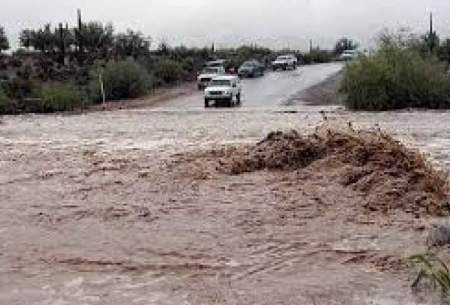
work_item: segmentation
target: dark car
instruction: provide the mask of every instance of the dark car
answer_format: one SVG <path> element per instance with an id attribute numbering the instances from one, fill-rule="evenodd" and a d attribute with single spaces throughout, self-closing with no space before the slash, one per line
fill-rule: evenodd
<path id="1" fill-rule="evenodd" d="M 252 61 L 247 61 L 242 64 L 238 70 L 238 75 L 241 77 L 251 77 L 260 76 L 264 75 L 265 67 L 265 66 L 258 61 L 254 60 L 250 60 Z"/>

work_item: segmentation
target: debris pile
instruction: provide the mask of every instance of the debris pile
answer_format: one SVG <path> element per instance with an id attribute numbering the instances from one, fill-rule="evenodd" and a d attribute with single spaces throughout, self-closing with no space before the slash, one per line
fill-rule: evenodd
<path id="1" fill-rule="evenodd" d="M 270 133 L 265 139 L 255 145 L 249 146 L 234 150 L 231 154 L 224 156 L 219 162 L 220 170 L 232 175 L 237 175 L 261 170 L 300 171 L 314 165 L 314 171 L 318 171 L 325 175 L 333 175 L 333 179 L 338 181 L 343 187 L 350 187 L 361 194 L 364 198 L 364 206 L 371 211 L 380 211 L 387 212 L 392 209 L 401 209 L 406 212 L 416 214 L 425 213 L 433 215 L 446 215 L 448 194 L 448 183 L 445 175 L 432 167 L 418 151 L 410 149 L 390 136 L 380 131 L 355 130 L 351 127 L 348 131 L 326 130 L 318 130 L 314 133 L 309 135 L 303 135 L 296 131 Z"/>

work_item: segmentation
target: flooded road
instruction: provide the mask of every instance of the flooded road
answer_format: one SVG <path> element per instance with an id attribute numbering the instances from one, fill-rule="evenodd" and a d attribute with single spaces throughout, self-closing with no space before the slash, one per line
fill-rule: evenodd
<path id="1" fill-rule="evenodd" d="M 262 77 L 242 80 L 243 92 L 242 97 L 243 99 L 241 108 L 251 108 L 260 107 L 267 108 L 280 106 L 284 102 L 301 91 L 321 82 L 327 78 L 341 70 L 343 66 L 340 62 L 339 63 L 325 64 L 309 66 L 300 66 L 294 71 L 286 71 L 268 72 Z M 203 91 L 198 91 L 197 93 L 172 100 L 159 105 L 162 108 L 189 109 L 191 110 L 196 109 L 203 108 Z"/>
<path id="2" fill-rule="evenodd" d="M 323 110 L 328 121 L 365 127 L 378 126 L 426 154 L 441 168 L 450 169 L 450 111 L 420 111 L 379 113 L 349 112 L 338 106 L 279 106 L 282 102 L 310 84 L 306 75 L 317 75 L 317 80 L 339 70 L 339 65 L 307 67 L 288 73 L 268 73 L 266 77 L 245 81 L 246 96 L 242 108 L 203 110 L 200 93 L 171 100 L 148 108 L 70 115 L 31 115 L 2 117 L 0 134 L 0 304 L 54 305 L 105 304 L 111 305 L 186 304 L 224 305 L 247 304 L 429 304 L 411 294 L 409 272 L 398 271 L 397 264 L 404 257 L 424 250 L 425 233 L 416 228 L 429 225 L 430 219 L 413 219 L 401 213 L 373 220 L 349 203 L 359 196 L 323 179 L 314 169 L 304 173 L 301 183 L 282 173 L 264 171 L 235 176 L 217 174 L 197 159 L 185 154 L 230 144 L 237 145 L 256 142 L 271 131 L 296 129 L 304 133 L 312 132 L 323 120 Z"/>

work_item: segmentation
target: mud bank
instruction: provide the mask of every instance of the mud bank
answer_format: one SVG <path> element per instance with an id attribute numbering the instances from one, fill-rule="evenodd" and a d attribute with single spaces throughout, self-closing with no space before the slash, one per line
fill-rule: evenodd
<path id="1" fill-rule="evenodd" d="M 305 105 L 342 105 L 342 97 L 339 93 L 339 85 L 343 77 L 343 73 L 344 72 L 340 71 L 330 76 L 323 81 L 295 95 L 282 104 L 286 106 Z"/>

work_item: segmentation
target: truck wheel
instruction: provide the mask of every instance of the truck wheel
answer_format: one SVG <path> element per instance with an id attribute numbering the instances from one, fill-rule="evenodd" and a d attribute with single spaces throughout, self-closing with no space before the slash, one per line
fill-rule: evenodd
<path id="1" fill-rule="evenodd" d="M 286 71 L 288 67 L 286 66 L 288 65 L 284 66 L 283 65 L 283 70 Z"/>
<path id="2" fill-rule="evenodd" d="M 205 108 L 208 108 L 209 106 L 209 100 L 207 99 L 205 99 L 204 103 L 205 101 Z"/>

